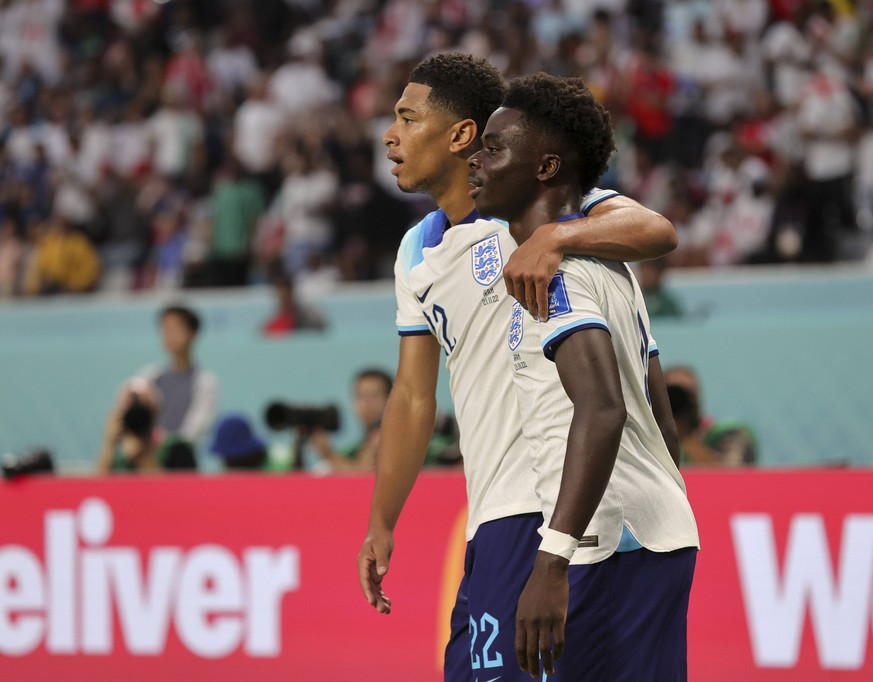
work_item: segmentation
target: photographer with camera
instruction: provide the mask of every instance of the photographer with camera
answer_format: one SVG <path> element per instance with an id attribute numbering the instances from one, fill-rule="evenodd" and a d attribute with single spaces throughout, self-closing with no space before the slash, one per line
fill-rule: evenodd
<path id="1" fill-rule="evenodd" d="M 319 428 L 313 429 L 309 441 L 312 448 L 325 463 L 334 471 L 374 471 L 380 440 L 382 417 L 393 382 L 391 376 L 379 369 L 372 368 L 361 371 L 356 375 L 354 383 L 354 407 L 356 416 L 363 432 L 363 439 L 351 447 L 341 451 L 334 449 L 327 430 Z"/>
<path id="2" fill-rule="evenodd" d="M 678 433 L 682 462 L 698 465 L 734 466 L 754 464 L 757 460 L 757 446 L 754 432 L 744 424 L 732 421 L 718 421 L 702 413 L 701 393 L 696 373 L 690 367 L 676 366 L 666 370 L 664 374 L 668 394 Z"/>
<path id="3" fill-rule="evenodd" d="M 339 414 L 336 406 L 314 407 L 300 407 L 277 403 L 270 404 L 266 416 L 267 424 L 274 430 L 294 428 L 296 432 L 294 459 L 296 463 L 292 468 L 320 471 L 373 471 L 379 449 L 382 418 L 393 383 L 391 376 L 379 368 L 367 368 L 357 373 L 354 382 L 354 410 L 363 435 L 360 441 L 348 448 L 340 450 L 334 448 L 329 432 L 339 430 Z M 444 415 L 437 419 L 436 427 L 430 444 L 425 465 L 451 466 L 460 465 L 461 456 L 457 446 L 458 434 L 456 422 L 452 417 Z"/>
<path id="4" fill-rule="evenodd" d="M 148 382 L 140 378 L 134 378 L 123 386 L 116 404 L 107 417 L 103 442 L 98 458 L 97 471 L 100 475 L 115 472 L 155 472 L 170 469 L 196 469 L 192 445 L 175 437 L 166 435 L 155 425 L 160 406 L 160 400 L 154 387 Z"/>

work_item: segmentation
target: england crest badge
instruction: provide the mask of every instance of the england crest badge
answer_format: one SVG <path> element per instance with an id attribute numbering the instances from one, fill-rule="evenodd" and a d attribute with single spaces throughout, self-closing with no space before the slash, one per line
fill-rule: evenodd
<path id="1" fill-rule="evenodd" d="M 483 286 L 490 286 L 499 276 L 502 270 L 502 257 L 498 235 L 496 233 L 472 245 L 471 251 L 473 276 L 476 282 Z"/>
<path id="2" fill-rule="evenodd" d="M 519 302 L 515 302 L 513 305 L 509 329 L 509 347 L 511 351 L 515 351 L 518 347 L 523 337 L 523 330 L 524 310 Z"/>

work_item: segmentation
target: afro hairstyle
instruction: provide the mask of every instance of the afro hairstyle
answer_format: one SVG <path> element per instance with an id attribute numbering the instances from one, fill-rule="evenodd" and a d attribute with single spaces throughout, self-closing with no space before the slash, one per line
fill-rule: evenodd
<path id="1" fill-rule="evenodd" d="M 524 115 L 523 124 L 533 131 L 544 133 L 561 150 L 571 149 L 579 155 L 578 175 L 582 191 L 589 192 L 608 168 L 608 162 L 615 145 L 609 114 L 579 78 L 560 78 L 542 72 L 517 78 L 510 82 L 503 106 L 521 111 Z"/>

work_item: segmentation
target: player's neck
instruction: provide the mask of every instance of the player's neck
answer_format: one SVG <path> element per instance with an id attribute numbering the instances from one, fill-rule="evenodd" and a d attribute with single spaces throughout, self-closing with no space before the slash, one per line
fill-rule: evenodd
<path id="1" fill-rule="evenodd" d="M 465 183 L 462 187 L 454 187 L 450 188 L 439 196 L 434 196 L 434 199 L 439 207 L 447 216 L 451 225 L 456 225 L 469 215 L 475 208 L 475 204 L 469 196 L 469 185 Z"/>
<path id="2" fill-rule="evenodd" d="M 518 216 L 509 220 L 509 226 L 512 236 L 519 245 L 525 242 L 542 225 L 553 222 L 562 216 L 578 212 L 581 204 L 582 196 L 577 192 L 568 192 L 565 188 L 559 189 L 555 188 L 546 191 L 532 203 Z"/>
<path id="3" fill-rule="evenodd" d="M 475 204 L 469 195 L 470 187 L 468 179 L 469 171 L 465 159 L 456 159 L 456 163 L 448 168 L 439 185 L 434 186 L 431 194 L 438 206 L 446 215 L 451 225 L 456 225 L 466 218 L 475 208 Z"/>

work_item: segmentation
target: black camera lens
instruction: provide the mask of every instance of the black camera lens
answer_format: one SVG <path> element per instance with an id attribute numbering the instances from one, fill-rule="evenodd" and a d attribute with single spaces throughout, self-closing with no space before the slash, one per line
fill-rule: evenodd
<path id="1" fill-rule="evenodd" d="M 329 405 L 316 407 L 308 406 L 297 406 L 279 402 L 272 402 L 265 411 L 265 421 L 272 430 L 280 430 L 299 427 L 311 429 L 318 428 L 336 432 L 340 427 L 340 420 L 339 409 L 334 405 Z"/>
<path id="2" fill-rule="evenodd" d="M 49 451 L 42 449 L 35 449 L 18 455 L 10 453 L 3 456 L 2 461 L 2 473 L 5 478 L 10 479 L 35 473 L 54 472 L 53 460 Z"/>

